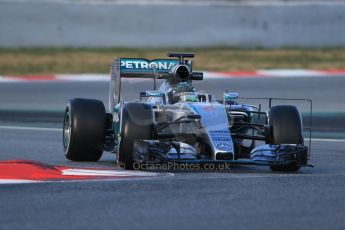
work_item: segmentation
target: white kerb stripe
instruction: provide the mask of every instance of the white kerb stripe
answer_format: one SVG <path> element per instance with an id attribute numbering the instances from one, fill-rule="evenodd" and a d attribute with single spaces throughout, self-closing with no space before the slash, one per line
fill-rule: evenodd
<path id="1" fill-rule="evenodd" d="M 142 177 L 151 176 L 156 176 L 159 174 L 157 173 L 146 172 L 140 171 L 134 171 L 114 170 L 100 170 L 76 169 L 66 169 L 61 171 L 63 175 L 76 176 L 107 176 L 112 177 L 117 176 L 121 177 L 136 176 L 144 176 Z"/>
<path id="2" fill-rule="evenodd" d="M 33 183 L 38 183 L 42 181 L 34 180 L 29 180 L 13 179 L 0 179 L 0 184 L 18 184 Z"/>

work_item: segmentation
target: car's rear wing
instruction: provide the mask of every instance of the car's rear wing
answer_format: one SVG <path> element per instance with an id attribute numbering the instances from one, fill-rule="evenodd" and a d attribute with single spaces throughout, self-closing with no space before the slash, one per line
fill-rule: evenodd
<path id="1" fill-rule="evenodd" d="M 109 111 L 112 112 L 114 106 L 120 102 L 121 84 L 121 78 L 150 78 L 154 80 L 154 85 L 156 79 L 168 79 L 179 78 L 183 80 L 202 80 L 203 76 L 203 73 L 192 72 L 192 60 L 184 60 L 184 58 L 190 58 L 194 57 L 194 54 L 188 54 L 170 53 L 168 57 L 174 57 L 179 59 L 156 59 L 152 60 L 137 58 L 119 58 L 115 59 L 112 65 L 111 70 L 111 79 L 109 95 Z M 188 77 L 184 79 L 181 77 Z"/>
<path id="2" fill-rule="evenodd" d="M 180 61 L 176 59 L 156 59 L 152 60 L 137 58 L 117 58 L 112 65 L 111 70 L 111 79 L 109 95 L 109 110 L 111 113 L 116 104 L 120 102 L 121 84 L 121 78 L 143 78 L 160 79 L 164 79 L 168 78 L 170 73 L 174 67 L 180 64 Z M 192 72 L 192 61 L 187 59 L 186 64 Z"/>
<path id="3" fill-rule="evenodd" d="M 152 60 L 135 58 L 120 58 L 115 60 L 115 66 L 119 71 L 120 78 L 126 77 L 124 78 L 152 78 L 156 77 L 156 79 L 163 79 L 168 78 L 170 73 L 174 67 L 180 64 L 179 60 L 173 59 L 156 59 Z M 190 71 L 192 71 L 192 61 L 188 60 L 185 64 L 187 65 Z"/>

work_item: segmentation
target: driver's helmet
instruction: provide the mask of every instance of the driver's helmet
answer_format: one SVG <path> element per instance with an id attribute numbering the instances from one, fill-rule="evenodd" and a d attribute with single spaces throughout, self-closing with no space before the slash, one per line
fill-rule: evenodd
<path id="1" fill-rule="evenodd" d="M 199 100 L 198 96 L 196 92 L 182 92 L 177 94 L 179 97 L 179 101 L 182 102 L 199 102 Z"/>
<path id="2" fill-rule="evenodd" d="M 173 95 L 174 100 L 173 98 L 174 103 L 179 102 L 198 102 L 199 100 L 195 91 L 195 89 L 190 82 L 180 82 L 179 84 L 175 85 L 172 92 L 174 96 Z"/>
<path id="3" fill-rule="evenodd" d="M 195 88 L 192 86 L 191 82 L 181 82 L 179 83 L 173 87 L 174 92 L 178 93 L 185 92 L 195 92 Z"/>

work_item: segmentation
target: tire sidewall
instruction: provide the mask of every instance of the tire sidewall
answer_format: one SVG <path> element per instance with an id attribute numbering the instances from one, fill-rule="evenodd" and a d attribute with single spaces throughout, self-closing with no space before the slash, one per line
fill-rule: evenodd
<path id="1" fill-rule="evenodd" d="M 133 153 L 134 141 L 141 139 L 153 139 L 153 130 L 154 120 L 153 111 L 150 105 L 143 103 L 138 103 L 132 102 L 124 105 L 122 109 L 121 116 L 121 129 L 119 145 L 119 153 L 118 155 L 119 163 L 127 169 L 133 169 L 133 162 L 134 164 Z"/>
<path id="2" fill-rule="evenodd" d="M 301 117 L 299 112 L 295 106 L 285 105 L 280 105 L 278 106 L 274 106 L 270 109 L 268 118 L 269 134 L 270 139 L 268 144 L 304 144 L 303 135 L 303 130 Z"/>
<path id="3" fill-rule="evenodd" d="M 64 129 L 65 127 L 66 117 L 69 113 L 70 125 L 70 135 L 69 144 L 66 146 L 64 142 L 64 149 L 66 158 L 76 161 L 97 161 L 101 157 L 103 150 L 104 139 L 105 131 L 105 109 L 103 104 L 101 101 L 88 99 L 80 99 L 78 98 L 70 100 L 66 107 L 64 121 Z"/>

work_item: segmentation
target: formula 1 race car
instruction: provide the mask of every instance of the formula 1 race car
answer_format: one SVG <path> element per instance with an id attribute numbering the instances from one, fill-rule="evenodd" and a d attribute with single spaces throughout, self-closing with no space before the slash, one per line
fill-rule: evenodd
<path id="1" fill-rule="evenodd" d="M 97 100 L 76 98 L 69 101 L 65 111 L 63 131 L 63 143 L 65 155 L 68 159 L 75 161 L 98 161 L 104 151 L 115 153 L 118 161 L 127 169 L 136 169 L 136 165 L 152 164 L 159 165 L 163 164 L 178 165 L 182 164 L 203 166 L 207 164 L 252 165 L 270 166 L 273 171 L 296 171 L 302 166 L 308 166 L 310 141 L 308 146 L 304 145 L 304 141 L 301 116 L 299 110 L 293 105 L 272 105 L 273 98 L 267 98 L 269 105 L 267 111 L 262 111 L 261 107 L 249 104 L 239 104 L 239 94 L 226 92 L 221 101 L 217 101 L 214 95 L 198 91 L 193 87 L 192 82 L 203 80 L 203 72 L 192 72 L 192 59 L 195 54 L 177 53 L 168 53 L 170 59 L 159 59 L 151 60 L 135 58 L 117 58 L 112 66 L 109 99 L 109 110 L 107 114 L 103 103 Z M 150 91 L 140 92 L 140 101 L 123 101 L 121 97 L 121 78 L 153 78 L 154 90 Z M 165 79 L 160 87 L 156 90 L 156 79 Z"/>

